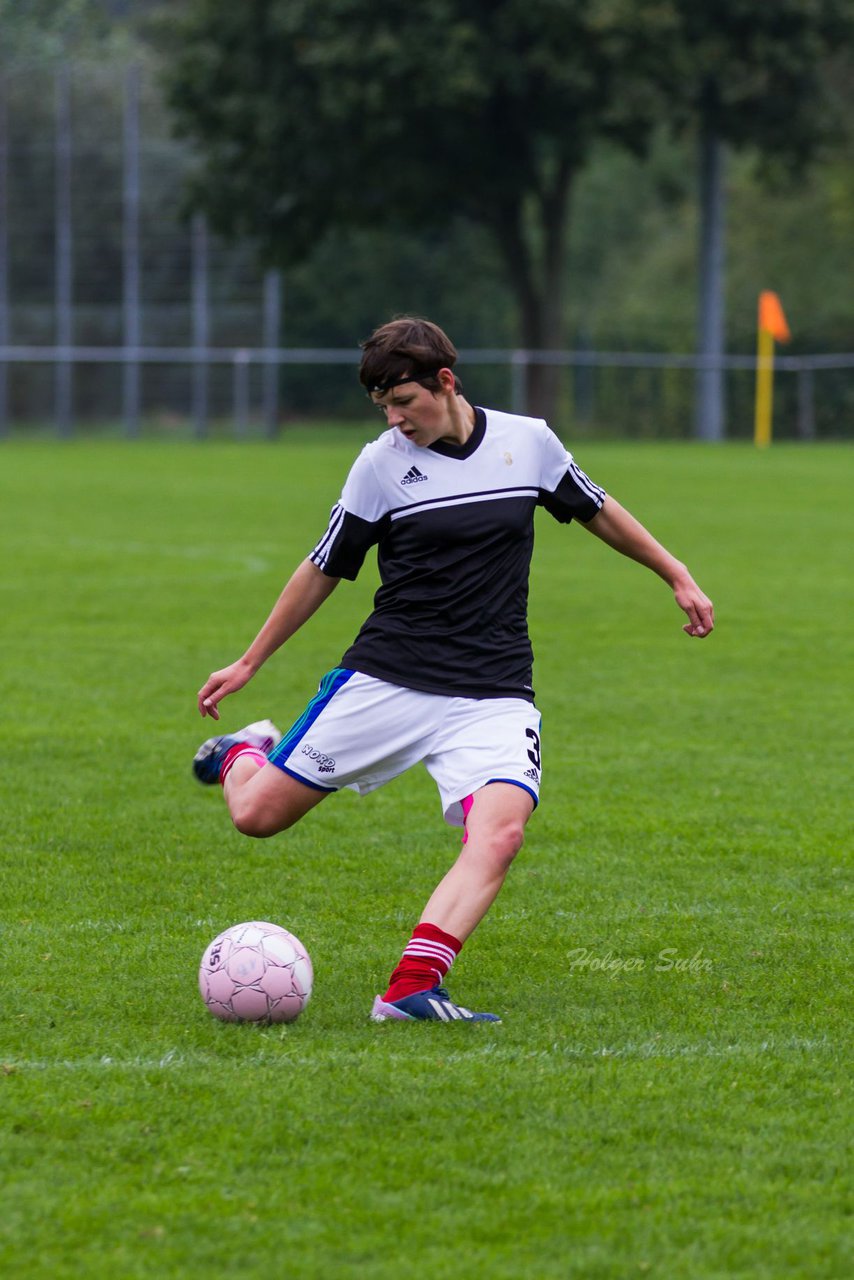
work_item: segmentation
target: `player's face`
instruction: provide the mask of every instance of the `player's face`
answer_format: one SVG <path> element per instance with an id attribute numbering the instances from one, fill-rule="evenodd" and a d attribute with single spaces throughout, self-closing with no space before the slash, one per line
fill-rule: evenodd
<path id="1" fill-rule="evenodd" d="M 420 447 L 426 447 L 444 438 L 453 438 L 453 422 L 450 410 L 448 393 L 444 390 L 434 393 L 417 382 L 408 382 L 395 387 L 384 393 L 371 395 L 373 402 L 385 418 L 388 426 L 396 428 L 408 439 Z"/>

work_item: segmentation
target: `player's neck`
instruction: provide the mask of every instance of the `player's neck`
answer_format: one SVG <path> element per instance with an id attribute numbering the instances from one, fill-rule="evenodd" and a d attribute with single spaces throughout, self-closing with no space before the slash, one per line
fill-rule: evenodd
<path id="1" fill-rule="evenodd" d="M 474 430 L 475 422 L 475 409 L 460 395 L 454 394 L 449 406 L 449 422 L 447 432 L 441 437 L 442 441 L 462 446 L 466 443 Z"/>

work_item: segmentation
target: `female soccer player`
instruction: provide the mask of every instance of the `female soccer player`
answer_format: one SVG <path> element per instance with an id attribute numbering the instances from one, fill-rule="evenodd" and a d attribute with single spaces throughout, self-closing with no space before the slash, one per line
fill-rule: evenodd
<path id="1" fill-rule="evenodd" d="M 263 838 L 284 831 L 342 786 L 367 794 L 422 760 L 437 784 L 446 821 L 464 828 L 462 851 L 429 899 L 383 995 L 373 1002 L 373 1019 L 499 1021 L 494 1014 L 472 1012 L 451 1001 L 442 982 L 461 948 L 493 902 L 520 847 L 526 824 L 538 801 L 542 766 L 539 719 L 532 686 L 532 654 L 527 627 L 527 597 L 535 509 L 541 505 L 562 524 L 576 519 L 607 544 L 653 570 L 667 582 L 688 619 L 683 628 L 691 637 L 707 637 L 714 625 L 712 605 L 683 565 L 581 470 L 544 421 L 471 406 L 453 370 L 458 352 L 442 330 L 426 320 L 402 317 L 382 326 L 364 344 L 359 377 L 388 427 L 355 461 L 324 535 L 286 585 L 266 622 L 243 656 L 209 677 L 197 695 L 200 714 L 219 720 L 219 703 L 246 684 L 266 660 L 306 622 L 344 578 L 355 579 L 369 549 L 376 545 L 381 582 L 371 613 L 337 668 L 328 673 L 302 715 L 283 736 L 269 720 L 205 742 L 194 759 L 194 772 L 204 783 L 221 783 L 233 823 L 244 834 Z"/>

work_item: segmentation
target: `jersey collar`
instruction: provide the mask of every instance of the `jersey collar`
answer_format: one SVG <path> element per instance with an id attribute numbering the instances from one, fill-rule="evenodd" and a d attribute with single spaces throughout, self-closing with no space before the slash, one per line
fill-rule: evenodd
<path id="1" fill-rule="evenodd" d="M 475 406 L 475 423 L 471 434 L 465 444 L 459 445 L 439 440 L 428 446 L 430 450 L 443 456 L 460 460 L 465 460 L 475 452 L 483 440 L 486 428 L 486 415 L 484 409 Z"/>

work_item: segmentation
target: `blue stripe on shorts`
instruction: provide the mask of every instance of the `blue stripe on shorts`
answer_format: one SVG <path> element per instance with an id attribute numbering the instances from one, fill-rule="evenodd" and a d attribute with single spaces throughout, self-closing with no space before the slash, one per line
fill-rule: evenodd
<path id="1" fill-rule="evenodd" d="M 524 783 L 516 779 L 495 777 L 490 779 L 486 785 L 499 782 L 516 786 L 528 793 L 533 800 L 535 809 L 539 806 L 539 798 L 536 792 Z"/>
<path id="2" fill-rule="evenodd" d="M 284 764 L 294 748 L 307 732 L 338 691 L 356 674 L 354 670 L 345 668 L 334 668 L 322 678 L 318 692 L 308 705 L 303 713 L 269 754 L 268 761 L 287 772 L 292 772 L 285 768 Z"/>

